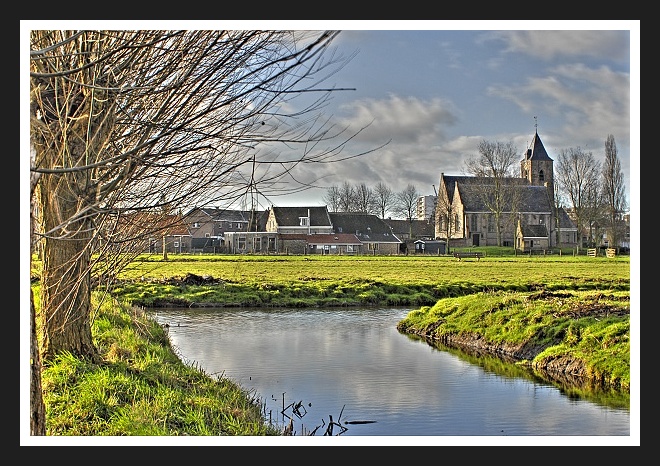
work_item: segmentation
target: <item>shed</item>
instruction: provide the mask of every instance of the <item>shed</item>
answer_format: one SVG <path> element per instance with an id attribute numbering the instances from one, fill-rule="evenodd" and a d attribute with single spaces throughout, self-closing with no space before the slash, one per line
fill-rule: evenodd
<path id="1" fill-rule="evenodd" d="M 415 251 L 416 254 L 427 254 L 442 255 L 446 254 L 446 242 L 442 240 L 418 240 L 414 241 Z"/>

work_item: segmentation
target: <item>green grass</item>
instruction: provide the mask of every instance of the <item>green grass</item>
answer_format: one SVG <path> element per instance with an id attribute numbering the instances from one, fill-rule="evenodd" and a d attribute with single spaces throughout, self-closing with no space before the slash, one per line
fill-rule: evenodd
<path id="1" fill-rule="evenodd" d="M 212 256 L 169 255 L 166 262 L 158 256 L 143 256 L 121 275 L 120 280 L 111 290 L 114 295 L 137 305 L 148 307 L 213 303 L 219 306 L 230 305 L 262 306 L 365 305 L 391 304 L 405 306 L 433 305 L 439 299 L 485 291 L 584 290 L 630 290 L 630 264 L 628 255 L 615 258 L 588 258 L 584 256 L 488 256 L 478 261 L 469 259 L 460 261 L 448 256 L 249 256 L 224 255 Z M 217 279 L 221 285 L 189 284 L 182 280 L 189 274 Z"/>
<path id="2" fill-rule="evenodd" d="M 591 384 L 601 388 L 630 391 L 630 296 L 628 291 L 564 291 L 550 293 L 544 292 L 522 293 L 499 292 L 479 293 L 462 297 L 441 300 L 433 306 L 427 306 L 410 312 L 397 326 L 402 333 L 411 333 L 441 341 L 450 341 L 478 335 L 480 344 L 512 351 L 528 348 L 535 348 L 533 359 L 527 363 L 540 371 L 559 358 L 569 358 L 574 361 L 579 360 L 586 368 L 586 376 Z"/>
<path id="3" fill-rule="evenodd" d="M 46 408 L 47 435 L 86 436 L 163 436 L 194 435 L 198 436 L 279 435 L 279 430 L 265 423 L 260 400 L 228 378 L 211 376 L 199 368 L 184 364 L 173 351 L 164 331 L 158 324 L 136 309 L 107 302 L 102 307 L 93 325 L 93 336 L 103 361 L 98 365 L 63 352 L 42 369 L 42 386 Z"/>
<path id="4" fill-rule="evenodd" d="M 110 289 L 115 300 L 104 302 L 92 325 L 93 336 L 103 362 L 98 365 L 63 353 L 42 370 L 48 435 L 106 436 L 111 435 L 161 436 L 178 435 L 279 435 L 279 427 L 267 425 L 258 399 L 227 378 L 211 376 L 199 368 L 184 364 L 175 354 L 162 328 L 139 311 L 139 306 L 151 307 L 160 305 L 283 306 L 302 308 L 313 306 L 408 306 L 415 309 L 399 325 L 401 331 L 410 335 L 477 334 L 496 345 L 536 345 L 544 350 L 528 363 L 534 367 L 569 356 L 584 362 L 590 377 L 624 392 L 630 389 L 630 316 L 609 317 L 573 314 L 579 309 L 630 307 L 630 260 L 628 256 L 612 258 L 564 255 L 540 256 L 502 256 L 489 249 L 483 259 L 458 261 L 448 256 L 301 256 L 169 255 L 166 262 L 159 256 L 142 256 L 128 267 Z M 35 304 L 39 308 L 39 262 L 34 259 L 32 270 Z"/>

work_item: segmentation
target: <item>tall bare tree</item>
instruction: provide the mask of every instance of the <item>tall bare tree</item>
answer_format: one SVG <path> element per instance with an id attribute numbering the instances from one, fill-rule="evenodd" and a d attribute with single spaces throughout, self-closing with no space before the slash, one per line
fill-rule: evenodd
<path id="1" fill-rule="evenodd" d="M 560 151 L 555 172 L 555 179 L 561 190 L 568 199 L 578 231 L 578 251 L 581 246 L 581 235 L 586 226 L 591 232 L 598 218 L 600 183 L 600 165 L 591 152 L 586 152 L 579 148 L 568 148 Z"/>
<path id="2" fill-rule="evenodd" d="M 446 238 L 446 254 L 450 254 L 450 244 L 452 236 L 457 230 L 456 217 L 453 204 L 448 195 L 442 188 L 436 197 L 436 203 L 434 215 L 436 228 L 435 230 L 442 233 L 442 234 L 438 236 Z M 442 182 L 439 186 L 443 186 Z"/>
<path id="3" fill-rule="evenodd" d="M 520 184 L 520 179 L 516 177 L 515 169 L 518 158 L 518 152 L 512 142 L 495 142 L 482 140 L 478 147 L 479 154 L 467 159 L 465 163 L 468 172 L 475 177 L 474 183 L 470 183 L 470 188 L 478 190 L 478 194 L 484 206 L 492 214 L 497 238 L 497 245 L 502 246 L 504 230 L 512 227 L 517 215 L 520 193 L 516 186 Z"/>
<path id="4" fill-rule="evenodd" d="M 39 325 L 41 356 L 46 360 L 63 351 L 98 360 L 91 333 L 91 290 L 111 279 L 130 260 L 140 242 L 170 227 L 167 212 L 177 212 L 180 207 L 235 200 L 247 194 L 258 183 L 261 193 L 282 193 L 282 183 L 299 164 L 336 162 L 362 154 L 339 155 L 344 145 L 336 139 L 345 131 L 320 118 L 320 110 L 331 93 L 342 89 L 320 86 L 348 61 L 329 47 L 339 33 L 335 31 L 99 31 L 33 30 L 30 34 L 30 77 L 31 141 L 35 150 L 30 172 L 39 178 L 34 190 L 42 222 L 33 233 L 33 241 L 43 247 L 41 282 L 41 307 L 35 320 Z M 301 95 L 304 107 L 293 110 L 292 99 Z M 162 221 L 152 221 L 160 212 Z"/>
<path id="5" fill-rule="evenodd" d="M 374 188 L 376 207 L 381 219 L 385 219 L 386 214 L 394 207 L 395 195 L 391 188 L 386 185 L 382 182 L 378 182 Z"/>
<path id="6" fill-rule="evenodd" d="M 337 212 L 339 208 L 340 204 L 341 195 L 340 190 L 336 185 L 333 185 L 327 189 L 326 193 L 323 198 L 324 202 L 328 205 L 330 212 Z"/>
<path id="7" fill-rule="evenodd" d="M 356 211 L 365 213 L 372 214 L 377 211 L 375 195 L 373 189 L 368 186 L 364 183 L 360 183 L 355 189 L 355 201 Z"/>
<path id="8" fill-rule="evenodd" d="M 606 226 L 610 247 L 618 248 L 622 239 L 625 234 L 625 224 L 623 220 L 623 216 L 627 207 L 625 196 L 625 185 L 617 148 L 613 134 L 608 134 L 605 144 L 605 160 L 602 168 L 603 172 L 603 185 L 606 214 Z"/>
<path id="9" fill-rule="evenodd" d="M 419 193 L 414 185 L 408 184 L 406 188 L 396 194 L 396 199 L 395 210 L 399 216 L 405 219 L 409 222 L 409 237 L 413 238 L 413 222 L 416 217 L 417 205 L 417 198 L 419 197 Z"/>
<path id="10" fill-rule="evenodd" d="M 348 182 L 349 181 L 344 181 L 339 189 L 340 198 L 339 205 L 339 211 L 344 212 L 350 212 L 355 211 L 356 207 L 355 202 L 355 198 L 356 194 L 355 187 Z"/>

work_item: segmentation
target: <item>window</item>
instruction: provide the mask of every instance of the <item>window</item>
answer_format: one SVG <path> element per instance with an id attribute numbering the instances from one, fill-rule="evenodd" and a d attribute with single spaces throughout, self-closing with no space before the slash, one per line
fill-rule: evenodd
<path id="1" fill-rule="evenodd" d="M 347 245 L 346 250 L 346 252 L 352 252 L 350 253 L 354 252 L 354 250 L 353 245 Z"/>
<path id="2" fill-rule="evenodd" d="M 275 251 L 275 237 L 268 237 L 268 251 Z"/>
<path id="3" fill-rule="evenodd" d="M 308 226 L 309 220 L 309 218 L 307 217 L 300 217 L 300 226 Z"/>
<path id="4" fill-rule="evenodd" d="M 193 228 L 198 228 L 200 227 L 200 223 L 198 222 L 194 222 L 192 225 Z"/>
<path id="5" fill-rule="evenodd" d="M 488 215 L 488 232 L 491 233 L 495 232 L 495 227 L 494 216 L 492 215 Z"/>
<path id="6" fill-rule="evenodd" d="M 238 240 L 238 249 L 241 250 L 245 250 L 246 242 L 245 237 L 239 237 Z"/>
<path id="7" fill-rule="evenodd" d="M 544 172 L 545 171 L 541 170 L 539 172 L 539 181 L 543 182 L 545 179 Z"/>
<path id="8" fill-rule="evenodd" d="M 210 237 L 210 233 L 205 233 L 205 237 L 208 238 Z"/>
<path id="9" fill-rule="evenodd" d="M 253 248 L 255 252 L 260 252 L 261 250 L 261 237 L 257 237 L 259 236 L 255 237 L 254 238 Z"/>

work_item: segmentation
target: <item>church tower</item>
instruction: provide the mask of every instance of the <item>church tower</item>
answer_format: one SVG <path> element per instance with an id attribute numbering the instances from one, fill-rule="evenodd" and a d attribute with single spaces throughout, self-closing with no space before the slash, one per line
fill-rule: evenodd
<path id="1" fill-rule="evenodd" d="M 532 185 L 549 187 L 550 193 L 554 194 L 554 185 L 553 160 L 549 157 L 537 131 L 536 132 L 529 147 L 526 149 L 523 160 L 521 162 L 521 177 L 526 179 Z"/>

